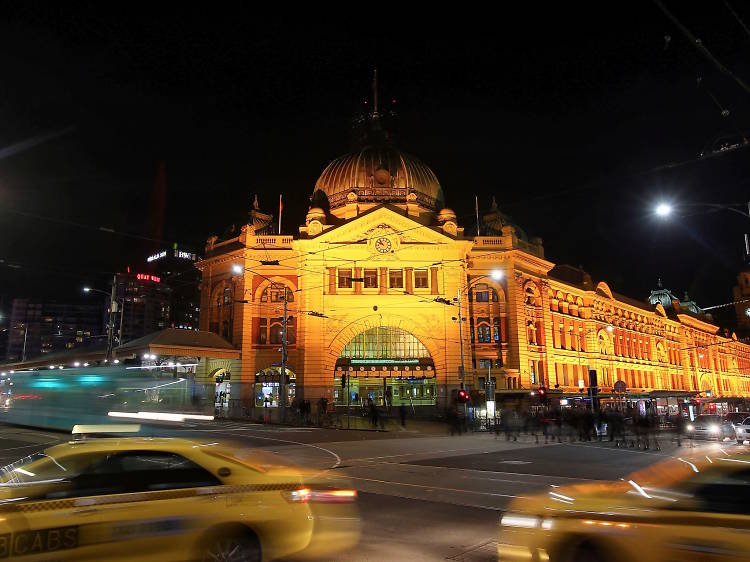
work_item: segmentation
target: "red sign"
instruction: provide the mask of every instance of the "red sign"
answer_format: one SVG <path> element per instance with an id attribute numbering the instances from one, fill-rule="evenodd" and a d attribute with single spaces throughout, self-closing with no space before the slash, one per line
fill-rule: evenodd
<path id="1" fill-rule="evenodd" d="M 138 280 L 152 281 L 158 283 L 160 282 L 160 277 L 148 274 L 146 274 L 138 273 L 136 276 Z"/>

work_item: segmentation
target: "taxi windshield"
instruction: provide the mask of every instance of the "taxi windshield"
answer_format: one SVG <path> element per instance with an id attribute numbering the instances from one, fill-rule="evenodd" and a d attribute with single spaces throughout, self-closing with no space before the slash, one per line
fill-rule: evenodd
<path id="1" fill-rule="evenodd" d="M 70 476 L 70 467 L 65 466 L 59 462 L 53 457 L 44 452 L 38 452 L 23 458 L 15 462 L 0 468 L 0 487 L 59 480 Z"/>

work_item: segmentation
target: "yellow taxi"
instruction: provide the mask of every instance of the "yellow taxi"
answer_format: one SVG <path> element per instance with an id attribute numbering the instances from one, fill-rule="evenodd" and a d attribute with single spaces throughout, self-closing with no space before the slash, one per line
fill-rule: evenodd
<path id="1" fill-rule="evenodd" d="M 616 482 L 585 484 L 568 487 L 551 487 L 546 494 L 515 500 L 501 516 L 498 555 L 500 561 L 560 562 L 626 561 L 653 562 L 737 562 L 750 560 L 750 457 L 745 450 L 732 454 L 717 448 L 708 454 L 691 458 L 671 458 Z"/>
<path id="2" fill-rule="evenodd" d="M 359 520 L 356 508 L 356 491 L 315 486 L 315 480 L 296 469 L 274 466 L 256 452 L 243 453 L 217 443 L 204 444 L 177 438 L 116 437 L 73 441 L 49 448 L 0 469 L 0 560 L 46 561 L 211 561 L 254 562 L 288 556 L 319 557 L 352 547 L 359 540 Z"/>

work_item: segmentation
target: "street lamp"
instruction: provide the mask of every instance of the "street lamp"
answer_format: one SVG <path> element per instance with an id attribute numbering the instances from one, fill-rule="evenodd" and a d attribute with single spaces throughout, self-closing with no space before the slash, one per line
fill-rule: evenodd
<path id="1" fill-rule="evenodd" d="M 116 276 L 114 276 L 111 293 L 89 286 L 84 286 L 82 289 L 84 293 L 88 294 L 92 292 L 103 294 L 110 299 L 108 330 L 108 342 L 106 354 L 106 359 L 109 359 L 114 342 L 114 314 L 119 312 L 120 316 L 120 324 L 118 336 L 118 345 L 122 345 L 123 316 L 125 297 L 119 300 L 115 298 L 116 286 Z"/>
<path id="2" fill-rule="evenodd" d="M 659 203 L 655 208 L 655 213 L 660 217 L 665 218 L 672 214 L 672 206 L 666 203 Z"/>

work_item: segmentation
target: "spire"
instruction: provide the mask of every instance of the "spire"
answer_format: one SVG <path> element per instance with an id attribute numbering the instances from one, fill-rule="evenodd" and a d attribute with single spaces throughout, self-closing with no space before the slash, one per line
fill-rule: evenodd
<path id="1" fill-rule="evenodd" d="M 253 205 L 253 209 L 258 210 L 259 210 L 259 203 L 257 194 L 255 194 L 254 197 Z"/>
<path id="2" fill-rule="evenodd" d="M 661 278 L 658 278 L 657 284 L 657 288 L 659 289 L 663 288 L 662 282 Z"/>
<path id="3" fill-rule="evenodd" d="M 379 117 L 378 106 L 378 95 L 377 72 L 377 68 L 374 68 L 373 73 L 373 106 L 372 119 L 376 121 Z"/>

